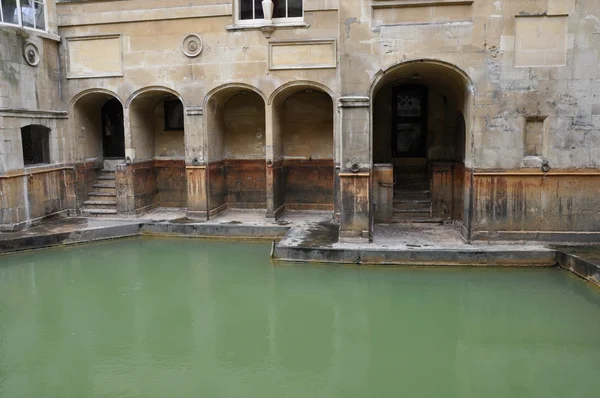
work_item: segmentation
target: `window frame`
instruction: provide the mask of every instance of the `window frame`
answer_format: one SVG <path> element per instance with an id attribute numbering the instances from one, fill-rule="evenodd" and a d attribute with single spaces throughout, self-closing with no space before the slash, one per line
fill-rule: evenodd
<path id="1" fill-rule="evenodd" d="M 44 125 L 38 124 L 29 124 L 20 128 L 21 148 L 23 163 L 23 167 L 26 168 L 36 167 L 50 165 L 48 164 L 53 164 L 52 159 L 52 150 L 51 146 L 52 136 L 52 129 Z M 28 128 L 30 130 L 26 131 L 30 134 L 29 141 L 33 141 L 31 137 L 31 133 L 39 129 L 38 132 L 42 132 L 45 134 L 42 138 L 42 155 L 41 153 L 42 162 L 34 163 L 27 163 L 25 153 L 24 139 L 23 134 L 26 132 L 23 130 Z"/>
<path id="2" fill-rule="evenodd" d="M 0 26 L 18 27 L 39 32 L 48 32 L 48 5 L 47 0 L 16 0 L 17 19 L 17 23 L 4 22 L 4 17 L 2 3 L 7 0 L 0 0 Z M 43 29 L 37 27 L 36 21 L 34 18 L 34 27 L 26 26 L 23 23 L 22 11 L 23 9 L 22 2 L 27 2 L 31 1 L 35 4 L 36 3 L 42 4 L 43 8 L 44 16 L 44 25 L 45 25 Z"/>
<path id="3" fill-rule="evenodd" d="M 234 18 L 234 24 L 238 26 L 263 26 L 268 20 L 264 18 L 241 19 L 241 1 L 245 0 L 233 0 Z M 271 20 L 275 26 L 282 25 L 286 25 L 304 23 L 305 7 L 305 0 L 302 0 L 302 16 L 298 17 L 271 18 Z M 286 1 L 286 13 L 289 12 L 287 5 L 288 0 L 284 0 Z M 248 1 L 252 1 L 254 8 L 255 6 L 255 0 L 246 0 Z"/>

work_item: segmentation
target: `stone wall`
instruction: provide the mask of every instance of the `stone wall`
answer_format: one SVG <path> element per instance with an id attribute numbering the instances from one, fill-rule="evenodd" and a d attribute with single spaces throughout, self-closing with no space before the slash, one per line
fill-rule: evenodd
<path id="1" fill-rule="evenodd" d="M 505 0 L 391 2 L 382 0 L 305 0 L 304 22 L 269 32 L 236 26 L 231 0 L 163 1 L 133 0 L 125 1 L 61 1 L 51 16 L 61 36 L 61 46 L 50 38 L 31 36 L 43 55 L 38 68 L 27 67 L 20 52 L 24 36 L 0 27 L 2 74 L 0 97 L 4 141 L 0 141 L 0 173 L 23 169 L 15 111 L 22 109 L 43 112 L 53 132 L 53 163 L 72 164 L 98 158 L 96 111 L 79 112 L 77 103 L 92 94 L 118 98 L 123 105 L 126 154 L 134 161 L 185 160 L 188 209 L 202 213 L 236 202 L 257 204 L 263 190 L 268 214 L 274 216 L 284 203 L 298 202 L 323 180 L 334 186 L 314 202 L 334 203 L 341 218 L 343 231 L 360 235 L 370 228 L 373 160 L 381 157 L 376 142 L 389 133 L 386 104 L 377 98 L 396 84 L 420 84 L 430 88 L 430 107 L 439 109 L 430 115 L 430 159 L 463 163 L 448 178 L 439 176 L 436 210 L 463 220 L 465 236 L 486 237 L 495 232 L 572 231 L 600 232 L 592 212 L 600 207 L 597 191 L 600 117 L 599 3 L 594 0 L 543 0 L 520 2 Z M 181 99 L 185 107 L 185 132 L 168 132 L 160 130 L 161 101 L 169 96 Z M 236 197 L 227 194 L 243 169 L 252 177 Z M 187 57 L 181 47 L 196 37 L 201 37 L 201 54 Z M 288 160 L 328 162 L 325 169 L 319 163 L 295 172 Z M 100 96 L 79 105 L 98 108 Z M 178 183 L 173 203 L 183 203 Z M 147 195 L 150 204 L 157 202 L 149 187 Z M 353 165 L 360 169 L 357 177 L 348 172 Z M 577 193 L 564 190 L 567 179 Z M 228 182 L 226 167 L 237 177 Z M 545 161 L 551 170 L 540 170 Z M 291 186 L 292 179 L 304 185 Z"/>

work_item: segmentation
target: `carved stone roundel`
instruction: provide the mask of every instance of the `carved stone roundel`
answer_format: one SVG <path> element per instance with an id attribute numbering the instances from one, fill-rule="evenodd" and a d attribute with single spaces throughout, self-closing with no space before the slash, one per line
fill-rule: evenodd
<path id="1" fill-rule="evenodd" d="M 202 40 L 199 35 L 195 34 L 189 34 L 183 39 L 182 46 L 182 50 L 185 55 L 189 57 L 196 57 L 201 53 L 202 49 Z"/>
<path id="2" fill-rule="evenodd" d="M 29 65 L 33 66 L 37 66 L 40 62 L 40 58 L 39 51 L 36 45 L 30 42 L 28 42 L 24 45 L 23 50 L 23 54 L 26 61 Z"/>

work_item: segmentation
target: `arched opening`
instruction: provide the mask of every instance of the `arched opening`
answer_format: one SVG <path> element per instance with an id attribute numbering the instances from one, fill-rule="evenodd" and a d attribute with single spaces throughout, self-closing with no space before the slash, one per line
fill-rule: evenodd
<path id="1" fill-rule="evenodd" d="M 384 73 L 374 86 L 372 92 L 373 103 L 372 114 L 373 187 L 376 222 L 429 221 L 440 219 L 463 219 L 464 166 L 467 141 L 465 117 L 470 111 L 469 79 L 456 68 L 440 62 L 430 61 L 417 61 L 402 64 Z"/>
<path id="2" fill-rule="evenodd" d="M 75 98 L 72 105 L 73 157 L 74 161 L 79 164 L 77 168 L 77 178 L 79 182 L 76 187 L 77 205 L 84 215 L 117 214 L 117 199 L 115 170 L 116 164 L 123 163 L 125 158 L 124 116 L 122 103 L 113 93 L 103 89 L 95 89 L 83 93 Z"/>
<path id="3" fill-rule="evenodd" d="M 118 100 L 113 98 L 105 103 L 101 108 L 102 130 L 102 138 L 103 158 L 110 158 L 121 159 L 125 157 L 125 143 L 124 136 L 123 113 L 123 108 L 121 104 Z"/>
<path id="4" fill-rule="evenodd" d="M 286 210 L 311 210 L 334 211 L 334 111 L 332 97 L 321 88 L 316 86 L 299 84 L 288 87 L 277 93 L 272 100 L 273 124 L 274 168 L 280 168 L 278 188 L 279 206 L 283 205 Z"/>
<path id="5" fill-rule="evenodd" d="M 208 96 L 205 111 L 207 119 L 208 151 L 209 164 L 208 169 L 209 203 L 210 215 L 215 215 L 226 209 L 266 209 L 265 124 L 265 103 L 262 96 L 248 86 L 228 86 L 217 90 Z"/>
<path id="6" fill-rule="evenodd" d="M 96 162 L 113 159 L 125 159 L 125 143 L 123 117 L 123 108 L 121 102 L 111 93 L 102 90 L 86 93 L 75 100 L 72 109 L 73 131 L 75 136 L 74 149 L 74 156 L 77 161 Z"/>
<path id="7" fill-rule="evenodd" d="M 185 207 L 187 203 L 187 183 L 185 170 L 184 121 L 184 105 L 177 94 L 166 88 L 149 88 L 136 92 L 128 101 L 131 142 L 131 148 L 128 148 L 128 155 L 131 159 L 133 171 L 133 184 L 135 195 L 135 210 L 148 209 L 155 207 Z"/>

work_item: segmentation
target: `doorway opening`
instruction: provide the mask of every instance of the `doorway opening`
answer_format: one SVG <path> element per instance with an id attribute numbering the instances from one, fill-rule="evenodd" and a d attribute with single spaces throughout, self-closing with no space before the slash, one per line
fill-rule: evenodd
<path id="1" fill-rule="evenodd" d="M 102 151 L 104 159 L 121 159 L 125 158 L 125 142 L 123 116 L 123 108 L 120 101 L 113 98 L 105 103 L 101 109 L 102 133 Z"/>
<path id="2" fill-rule="evenodd" d="M 372 129 L 373 139 L 373 197 L 375 205 L 374 220 L 381 223 L 398 222 L 440 222 L 444 219 L 463 219 L 464 164 L 466 143 L 466 127 L 464 115 L 468 112 L 469 94 L 465 77 L 455 69 L 445 64 L 422 61 L 403 64 L 391 69 L 378 81 L 373 91 Z"/>

